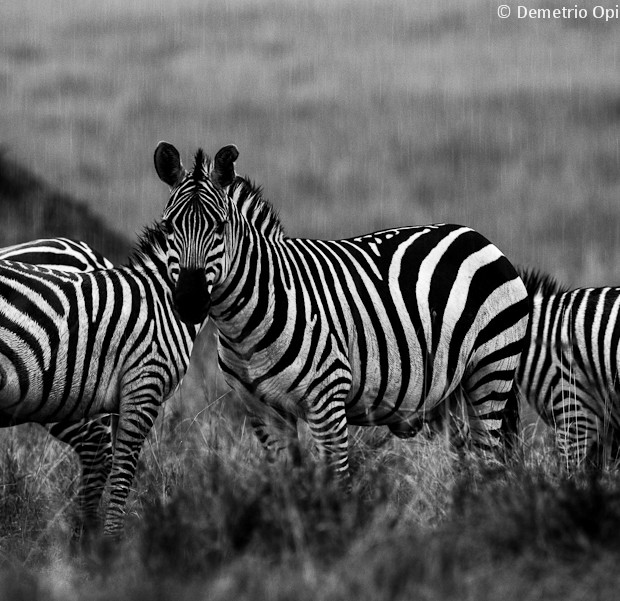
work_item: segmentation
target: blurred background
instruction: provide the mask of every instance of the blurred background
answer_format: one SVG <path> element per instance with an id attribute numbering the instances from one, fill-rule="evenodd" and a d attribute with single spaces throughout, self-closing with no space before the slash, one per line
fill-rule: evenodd
<path id="1" fill-rule="evenodd" d="M 620 284 L 620 22 L 595 19 L 537 20 L 516 18 L 498 19 L 496 2 L 468 0 L 263 0 L 180 0 L 176 1 L 26 0 L 0 3 L 1 60 L 0 65 L 0 246 L 50 233 L 86 238 L 118 262 L 124 258 L 137 232 L 160 215 L 168 193 L 153 171 L 152 153 L 161 138 L 177 145 L 187 166 L 199 145 L 212 155 L 225 143 L 237 143 L 241 154 L 236 168 L 260 184 L 279 212 L 289 236 L 344 237 L 386 227 L 446 221 L 474 226 L 499 246 L 513 262 L 536 265 L 570 284 Z M 561 2 L 531 2 L 528 7 L 561 7 Z"/>

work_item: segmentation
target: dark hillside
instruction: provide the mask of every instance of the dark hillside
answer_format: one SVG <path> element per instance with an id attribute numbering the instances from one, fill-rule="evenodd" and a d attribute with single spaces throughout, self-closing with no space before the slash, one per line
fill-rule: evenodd
<path id="1" fill-rule="evenodd" d="M 38 238 L 61 236 L 82 240 L 88 243 L 115 263 L 123 262 L 130 249 L 130 243 L 124 236 L 113 230 L 84 203 L 54 188 L 0 151 L 0 240 L 1 247 Z"/>

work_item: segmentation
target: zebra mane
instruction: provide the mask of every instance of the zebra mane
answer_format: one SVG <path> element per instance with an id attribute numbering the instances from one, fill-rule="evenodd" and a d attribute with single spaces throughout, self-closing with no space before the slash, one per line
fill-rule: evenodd
<path id="1" fill-rule="evenodd" d="M 533 297 L 536 293 L 540 293 L 544 296 L 548 296 L 565 292 L 569 289 L 557 281 L 554 277 L 539 270 L 520 266 L 516 268 L 526 287 L 529 296 Z"/>
<path id="2" fill-rule="evenodd" d="M 192 179 L 195 181 L 199 181 L 203 179 L 204 175 L 210 171 L 212 162 L 210 157 L 206 156 L 202 148 L 198 148 L 196 152 L 194 160 L 194 164 L 192 172 Z"/>
<path id="3" fill-rule="evenodd" d="M 235 180 L 230 187 L 229 194 L 239 211 L 245 218 L 268 238 L 276 239 L 284 237 L 285 233 L 277 211 L 269 201 L 263 197 L 261 187 L 253 183 L 249 178 L 237 176 Z"/>
<path id="4" fill-rule="evenodd" d="M 134 266 L 138 264 L 144 264 L 145 260 L 151 260 L 159 263 L 164 260 L 167 252 L 168 244 L 167 236 L 162 223 L 156 221 L 152 226 L 144 228 L 133 249 L 129 257 L 127 264 L 129 266 Z"/>

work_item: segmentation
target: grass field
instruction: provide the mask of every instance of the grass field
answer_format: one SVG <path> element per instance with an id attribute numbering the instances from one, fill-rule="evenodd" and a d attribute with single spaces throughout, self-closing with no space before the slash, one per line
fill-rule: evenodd
<path id="1" fill-rule="evenodd" d="M 66 600 L 143 599 L 214 600 L 361 599 L 496 600 L 614 598 L 619 583 L 617 570 L 620 524 L 620 485 L 614 473 L 563 475 L 554 463 L 552 449 L 544 445 L 509 466 L 482 467 L 469 460 L 460 464 L 439 440 L 399 441 L 373 429 L 355 430 L 352 444 L 353 496 L 345 498 L 313 460 L 294 472 L 281 466 L 267 467 L 251 434 L 220 403 L 195 416 L 167 415 L 144 451 L 129 508 L 126 541 L 111 555 L 96 549 L 78 554 L 70 542 L 72 510 L 70 497 L 75 488 L 76 465 L 70 456 L 33 431 L 15 429 L 3 440 L 1 514 L 2 573 L 0 595 L 7 599 L 59 599 Z"/>
<path id="2" fill-rule="evenodd" d="M 478 1 L 280 0 L 162 1 L 28 0 L 0 4 L 0 144 L 8 155 L 61 190 L 83 200 L 112 227 L 129 237 L 160 215 L 167 193 L 153 171 L 152 153 L 158 140 L 167 139 L 183 151 L 186 164 L 199 144 L 209 153 L 232 141 L 241 149 L 237 169 L 263 186 L 291 236 L 342 237 L 396 225 L 449 221 L 475 226 L 516 262 L 542 267 L 570 284 L 617 283 L 620 248 L 620 95 L 620 22 L 498 19 L 496 4 Z M 181 394 L 168 405 L 144 451 L 129 508 L 128 537 L 119 557 L 73 555 L 70 542 L 77 469 L 74 458 L 32 426 L 0 433 L 0 598 L 14 599 L 469 599 L 610 598 L 618 588 L 618 483 L 613 475 L 563 477 L 546 439 L 509 468 L 460 467 L 438 441 L 387 441 L 379 430 L 355 430 L 353 452 L 355 496 L 343 500 L 312 462 L 294 475 L 267 468 L 239 410 L 214 368 L 212 333 L 205 334 Z M 558 7 L 560 2 L 531 3 L 531 7 Z"/>

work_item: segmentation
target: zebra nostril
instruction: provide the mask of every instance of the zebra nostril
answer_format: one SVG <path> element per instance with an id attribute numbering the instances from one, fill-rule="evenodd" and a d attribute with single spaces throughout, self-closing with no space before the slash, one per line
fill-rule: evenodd
<path id="1" fill-rule="evenodd" d="M 211 299 L 206 279 L 206 275 L 204 269 L 181 269 L 173 297 L 174 305 L 179 317 L 183 322 L 191 324 L 198 324 L 203 322 L 207 318 L 211 303 Z"/>

